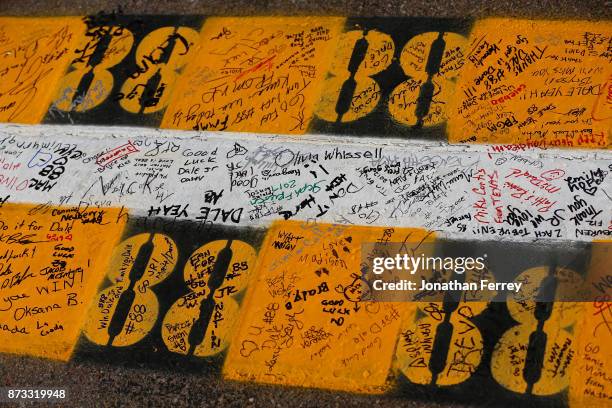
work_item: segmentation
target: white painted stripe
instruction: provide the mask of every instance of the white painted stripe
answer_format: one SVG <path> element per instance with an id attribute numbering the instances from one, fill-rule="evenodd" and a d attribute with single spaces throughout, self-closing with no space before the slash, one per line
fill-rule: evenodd
<path id="1" fill-rule="evenodd" d="M 458 145 L 382 138 L 310 135 L 299 137 L 257 134 L 173 131 L 138 128 L 39 125 L 35 126 L 0 125 L 0 196 L 10 195 L 9 201 L 78 205 L 126 206 L 134 214 L 146 215 L 152 206 L 186 205 L 189 220 L 201 216 L 200 207 L 210 207 L 209 220 L 217 214 L 216 223 L 223 223 L 221 209 L 232 212 L 236 221 L 239 209 L 243 208 L 238 225 L 265 226 L 275 219 L 283 219 L 276 209 L 294 211 L 311 194 L 315 201 L 296 212 L 292 219 L 367 225 L 428 228 L 454 237 L 508 240 L 534 240 L 546 230 L 552 237 L 538 239 L 592 240 L 588 230 L 602 239 L 611 232 L 612 152 L 599 150 L 532 150 L 496 153 L 490 145 Z M 47 180 L 38 172 L 61 156 L 54 150 L 68 144 L 86 156 L 66 161 L 64 173 L 51 182 L 56 183 L 50 191 L 22 188 L 27 179 Z M 106 161 L 114 157 L 108 152 L 130 142 L 139 149 L 103 171 L 96 163 L 96 155 L 104 154 Z M 496 222 L 495 207 L 500 207 L 505 220 L 512 209 L 520 210 L 525 218 L 518 227 Z M 206 190 L 224 191 L 216 205 L 205 203 Z M 487 214 L 479 217 L 488 224 L 476 221 L 478 201 L 485 197 Z M 491 177 L 497 175 L 500 197 L 492 196 Z M 346 180 L 327 191 L 334 178 L 343 174 Z M 584 183 L 568 183 L 567 177 L 586 177 Z M 484 174 L 484 196 L 479 194 L 481 183 L 474 176 Z M 482 233 L 481 226 L 496 227 L 496 234 Z M 526 236 L 513 236 L 514 229 L 526 228 Z M 561 177 L 548 181 L 553 170 L 560 170 Z M 119 151 L 119 157 L 132 149 L 128 146 Z M 242 147 L 234 156 L 236 142 Z M 149 175 L 154 169 L 159 175 L 153 178 Z M 577 223 L 577 213 L 586 214 Z M 363 172 L 364 167 L 375 168 L 379 169 Z M 595 181 L 587 182 L 595 171 Z M 229 214 L 226 224 L 234 224 Z M 401 174 L 390 174 L 397 168 Z M 20 167 L 11 170 L 11 163 Z M 527 190 L 521 197 L 520 188 Z"/>

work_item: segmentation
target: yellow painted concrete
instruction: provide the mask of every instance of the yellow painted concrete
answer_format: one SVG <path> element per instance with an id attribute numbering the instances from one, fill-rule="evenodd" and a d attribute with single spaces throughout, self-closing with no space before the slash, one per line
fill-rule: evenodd
<path id="1" fill-rule="evenodd" d="M 110 96 L 115 80 L 109 69 L 122 62 L 130 52 L 134 43 L 134 36 L 128 29 L 120 27 L 103 27 L 111 36 L 110 42 L 99 62 L 93 66 L 89 65 L 89 60 L 96 51 L 99 39 L 91 36 L 83 36 L 76 49 L 80 51 L 74 54 L 76 58 L 72 63 L 68 72 L 59 82 L 52 107 L 64 111 L 84 112 L 96 107 L 106 101 Z M 75 94 L 83 77 L 88 74 L 93 75 L 90 85 L 85 94 L 75 100 Z"/>
<path id="2" fill-rule="evenodd" d="M 465 64 L 461 70 L 455 96 L 452 100 L 452 113 L 449 124 L 449 141 L 456 142 L 474 137 L 476 143 L 530 143 L 546 147 L 605 148 L 609 145 L 611 116 L 610 83 L 611 70 L 609 44 L 612 28 L 608 22 L 568 21 L 542 21 L 493 18 L 477 21 L 470 35 Z"/>
<path id="3" fill-rule="evenodd" d="M 256 249 L 242 241 L 232 241 L 229 246 L 232 255 L 228 263 L 226 273 L 220 285 L 211 293 L 212 288 L 211 281 L 219 279 L 212 276 L 215 269 L 215 264 L 220 261 L 220 253 L 228 244 L 227 240 L 217 240 L 204 245 L 191 254 L 183 272 L 185 284 L 189 287 L 190 292 L 180 297 L 172 306 L 164 318 L 162 326 L 162 338 L 170 351 L 181 354 L 187 354 L 190 347 L 188 340 L 189 335 L 199 317 L 202 303 L 211 296 L 214 301 L 214 311 L 211 315 L 201 343 L 195 347 L 193 354 L 201 357 L 214 355 L 224 350 L 230 342 L 239 319 L 240 307 L 236 298 L 247 286 L 252 274 L 257 258 Z"/>
<path id="4" fill-rule="evenodd" d="M 68 360 L 80 334 L 87 310 L 104 275 L 112 249 L 123 231 L 125 221 L 117 218 L 118 210 L 110 208 L 69 209 L 65 207 L 50 207 L 43 205 L 4 204 L 0 209 L 0 351 L 64 360 Z"/>
<path id="5" fill-rule="evenodd" d="M 0 17 L 0 122 L 36 124 L 41 122 L 54 95 L 58 83 L 75 56 L 74 51 L 85 31 L 85 25 L 80 17 L 40 18 L 20 18 Z"/>
<path id="6" fill-rule="evenodd" d="M 532 300 L 525 300 L 525 294 L 530 294 L 528 298 L 535 298 L 541 282 L 548 275 L 548 267 L 533 267 L 520 273 L 514 281 L 524 283 L 520 294 L 508 294 L 507 305 L 511 315 L 518 325 L 507 330 L 498 341 L 492 354 L 491 371 L 496 381 L 507 389 L 517 393 L 528 393 L 528 385 L 524 375 L 524 370 L 527 360 L 530 338 L 537 332 L 538 321 L 535 316 L 536 302 Z M 575 326 L 581 310 L 581 303 L 556 301 L 550 314 L 545 320 L 542 330 L 546 338 L 540 375 L 532 387 L 531 394 L 543 396 L 559 393 L 568 387 L 572 364 L 576 350 Z M 576 293 L 583 284 L 582 277 L 573 270 L 559 268 L 554 272 L 558 282 L 557 293 Z"/>
<path id="7" fill-rule="evenodd" d="M 418 100 L 421 91 L 428 78 L 426 67 L 432 45 L 440 34 L 436 32 L 428 32 L 416 36 L 409 40 L 402 50 L 400 61 L 403 71 L 409 78 L 397 86 L 392 92 L 389 98 L 389 112 L 396 121 L 407 126 L 413 126 L 417 124 L 417 116 L 416 112 Z M 423 126 L 430 126 L 437 125 L 447 122 L 450 113 L 447 106 L 455 96 L 456 78 L 464 64 L 464 58 L 467 39 L 461 35 L 454 33 L 445 33 L 442 37 L 445 43 L 445 50 L 442 56 L 439 72 L 431 77 L 431 81 L 434 87 L 433 95 L 428 114 L 423 119 Z"/>
<path id="8" fill-rule="evenodd" d="M 179 78 L 181 70 L 196 53 L 199 40 L 199 33 L 189 27 L 162 27 L 148 34 L 138 45 L 135 56 L 138 65 L 144 72 L 135 78 L 128 77 L 123 84 L 120 91 L 120 105 L 126 110 L 133 113 L 150 113 L 162 110 L 168 105 Z M 156 81 L 157 77 L 159 81 L 158 92 L 154 95 L 146 95 L 143 90 L 149 81 Z M 147 57 L 156 62 L 163 59 L 166 52 L 171 52 L 167 62 L 152 64 L 146 62 Z M 171 51 L 167 50 L 171 43 L 175 44 Z"/>
<path id="9" fill-rule="evenodd" d="M 570 407 L 600 407 L 609 406 L 612 395 L 612 351 L 609 347 L 612 339 L 612 291 L 609 287 L 610 277 L 610 267 L 612 260 L 612 241 L 598 241 L 593 244 L 593 249 L 587 282 L 587 286 L 594 290 L 594 284 L 599 283 L 595 302 L 584 303 L 580 321 L 577 330 L 577 351 L 572 369 L 569 392 Z"/>
<path id="10" fill-rule="evenodd" d="M 337 17 L 214 17 L 206 20 L 201 32 L 201 47 L 199 53 L 186 68 L 160 127 L 176 129 L 224 130 L 300 134 L 305 133 L 312 116 L 335 45 L 345 19 Z"/>
<path id="11" fill-rule="evenodd" d="M 325 80 L 321 100 L 317 103 L 316 113 L 318 117 L 329 122 L 336 122 L 338 118 L 337 106 L 342 88 L 351 75 L 349 68 L 354 51 L 359 41 L 367 41 L 367 50 L 364 58 L 357 68 L 354 77 L 355 86 L 351 101 L 347 111 L 342 113 L 341 122 L 350 122 L 364 117 L 373 111 L 380 102 L 381 94 L 381 89 L 378 83 L 372 77 L 388 68 L 392 64 L 395 47 L 393 40 L 388 34 L 373 30 L 364 35 L 362 31 L 353 30 L 342 34 L 339 41 L 328 76 Z"/>
<path id="12" fill-rule="evenodd" d="M 99 345 L 128 346 L 136 343 L 143 339 L 150 331 L 159 317 L 159 301 L 155 292 L 155 286 L 164 280 L 172 273 L 178 258 L 178 248 L 172 239 L 162 234 L 143 233 L 125 239 L 114 249 L 106 275 L 112 285 L 106 287 L 94 297 L 94 302 L 87 316 L 83 331 L 89 340 Z M 116 312 L 121 301 L 128 312 L 123 320 Z M 141 259 L 143 265 L 136 265 L 139 254 L 147 259 Z"/>
<path id="13" fill-rule="evenodd" d="M 426 239 L 434 239 L 426 231 L 417 229 L 401 229 L 313 224 L 286 221 L 275 223 L 270 229 L 261 249 L 255 276 L 243 305 L 241 324 L 230 346 L 223 373 L 229 379 L 372 393 L 384 392 L 389 386 L 387 379 L 393 356 L 402 313 L 407 304 L 383 302 L 366 302 L 361 300 L 363 288 L 360 278 L 361 243 L 383 241 L 417 244 Z"/>

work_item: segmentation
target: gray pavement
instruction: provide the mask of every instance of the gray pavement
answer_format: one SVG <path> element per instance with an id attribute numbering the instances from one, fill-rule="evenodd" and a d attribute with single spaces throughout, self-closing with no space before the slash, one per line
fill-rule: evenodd
<path id="1" fill-rule="evenodd" d="M 64 363 L 16 356 L 0 355 L 0 386 L 41 388 L 56 387 L 65 388 L 69 396 L 66 403 L 52 406 L 97 407 L 131 407 L 135 406 L 176 407 L 334 407 L 349 408 L 353 407 L 462 408 L 470 405 L 440 403 L 423 400 L 414 400 L 399 396 L 362 395 L 289 387 L 269 386 L 257 384 L 222 381 L 220 377 L 212 373 L 188 373 L 166 369 L 154 370 L 149 368 L 127 367 L 98 363 L 90 361 Z"/>
<path id="2" fill-rule="evenodd" d="M 161 14 L 247 15 L 297 15 L 302 14 L 368 16 L 426 16 L 449 17 L 487 17 L 496 16 L 557 19 L 567 18 L 576 19 L 608 19 L 612 14 L 612 2 L 604 0 L 583 0 L 573 1 L 567 0 L 545 1 L 495 0 L 474 1 L 468 0 L 425 0 L 403 1 L 377 0 L 276 0 L 264 1 L 242 0 L 171 0 L 163 1 L 129 0 L 122 1 L 118 0 L 0 0 L 0 15 L 80 15 L 97 12 L 101 10 L 109 11 L 120 8 L 126 13 Z"/>

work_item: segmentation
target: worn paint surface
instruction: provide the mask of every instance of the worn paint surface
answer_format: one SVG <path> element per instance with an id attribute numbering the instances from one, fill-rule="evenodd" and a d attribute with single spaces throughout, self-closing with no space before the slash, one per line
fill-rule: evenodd
<path id="1" fill-rule="evenodd" d="M 115 124 L 124 124 L 156 127 L 160 124 L 164 111 L 170 102 L 173 91 L 180 82 L 179 78 L 186 64 L 199 50 L 199 31 L 203 17 L 199 16 L 134 16 L 111 13 L 84 17 L 80 23 L 86 28 L 75 47 L 69 50 L 71 62 L 62 79 L 56 83 L 52 102 L 48 104 L 44 123 Z"/>
<path id="2" fill-rule="evenodd" d="M 315 17 L 126 16 L 119 13 L 65 19 L 0 19 L 0 184 L 0 351 L 65 360 L 72 358 L 175 370 L 206 370 L 227 379 L 358 392 L 509 406 L 528 403 L 552 406 L 605 405 L 610 397 L 607 343 L 610 338 L 609 244 L 593 242 L 607 240 L 612 232 L 610 126 L 610 26 L 609 22 Z M 523 283 L 531 298 L 500 289 L 487 299 L 469 291 L 419 291 L 414 302 L 372 302 L 361 278 L 364 245 L 375 242 L 384 253 L 395 240 L 411 250 L 427 242 L 429 255 L 489 255 L 485 272 L 462 274 L 464 280 Z M 590 302 L 561 301 L 561 295 L 588 286 L 598 296 Z M 448 269 L 418 272 L 420 278 L 446 282 L 462 273 Z M 555 304 L 532 300 L 554 287 Z"/>
<path id="3" fill-rule="evenodd" d="M 594 244 L 593 255 L 591 259 L 589 283 L 597 289 L 598 295 L 594 302 L 583 305 L 581 324 L 578 331 L 577 362 L 571 374 L 569 393 L 571 406 L 591 406 L 604 405 L 612 398 L 610 390 L 611 379 L 610 374 L 611 354 L 606 344 L 612 336 L 611 316 L 612 312 L 610 300 L 611 293 L 610 284 L 610 265 L 612 254 L 609 245 L 610 241 L 599 241 Z"/>
<path id="4" fill-rule="evenodd" d="M 54 18 L 18 18 L 0 17 L 0 121 L 16 123 L 40 123 L 51 100 L 55 87 L 72 59 L 85 27 L 80 18 L 76 17 Z"/>
<path id="5" fill-rule="evenodd" d="M 0 132 L 6 165 L 24 163 L 2 172 L 1 186 L 20 201 L 33 202 L 66 200 L 69 205 L 104 203 L 113 206 L 123 206 L 136 214 L 242 226 L 266 226 L 275 219 L 315 220 L 319 222 L 377 226 L 420 227 L 445 233 L 453 237 L 512 240 L 556 239 L 585 241 L 608 236 L 610 232 L 609 192 L 610 154 L 605 151 L 577 151 L 570 154 L 558 149 L 505 151 L 489 145 L 453 146 L 430 143 L 388 143 L 371 140 L 366 144 L 360 139 L 311 137 L 307 140 L 260 136 L 256 134 L 176 132 L 141 129 L 136 137 L 130 128 L 114 128 L 110 139 L 105 130 L 79 126 L 77 135 L 67 136 L 61 128 L 44 126 L 37 128 L 6 128 Z M 77 144 L 85 156 L 79 159 L 54 159 L 58 143 Z M 78 185 L 71 184 L 71 179 L 80 180 Z"/>
<path id="6" fill-rule="evenodd" d="M 606 22 L 518 20 L 512 19 L 426 19 L 315 17 L 272 17 L 126 16 L 119 14 L 103 14 L 81 18 L 2 19 L 5 91 L 0 120 L 23 123 L 63 123 L 132 124 L 173 129 L 219 130 L 289 134 L 314 133 L 387 136 L 424 140 L 446 140 L 452 143 L 500 143 L 508 147 L 605 149 L 609 146 L 610 106 L 610 27 Z M 38 28 L 24 36 L 17 30 L 22 24 Z"/>
<path id="7" fill-rule="evenodd" d="M 214 370 L 231 379 L 376 393 L 429 388 L 479 397 L 484 384 L 508 404 L 516 398 L 547 398 L 558 403 L 569 400 L 569 383 L 581 377 L 572 370 L 581 356 L 576 324 L 576 307 L 559 301 L 548 316 L 538 318 L 532 305 L 508 296 L 503 303 L 460 303 L 456 307 L 439 302 L 375 304 L 359 301 L 351 306 L 326 304 L 347 300 L 336 289 L 347 286 L 359 269 L 361 245 L 389 231 L 388 241 L 402 241 L 405 228 L 418 228 L 419 236 L 436 230 L 436 235 L 459 245 L 450 253 L 489 253 L 491 272 L 535 283 L 548 273 L 550 260 L 555 258 L 562 276 L 589 276 L 589 241 L 609 234 L 610 216 L 608 201 L 610 154 L 606 151 L 569 153 L 548 148 L 538 154 L 494 151 L 491 146 L 438 146 L 434 144 L 368 145 L 359 140 L 319 138 L 321 145 L 248 134 L 217 133 L 209 139 L 195 133 L 143 130 L 135 138 L 131 129 L 115 128 L 110 139 L 104 129 L 73 128 L 79 135 L 66 136 L 62 128 L 42 127 L 3 127 L 1 141 L 3 193 L 6 201 L 53 202 L 69 205 L 122 207 L 114 217 L 132 225 L 115 249 L 109 267 L 100 272 L 100 289 L 90 294 L 93 305 L 84 321 L 76 357 L 142 364 L 153 358 L 161 368 L 180 366 Z M 543 366 L 525 363 L 533 335 L 545 336 Z M 370 328 L 390 313 L 384 336 L 374 336 Z M 291 277 L 278 293 L 269 284 L 285 274 Z M 64 145 L 80 150 L 80 156 L 62 154 Z M 252 227 L 267 239 L 248 238 Z M 242 348 L 254 344 L 250 354 Z M 316 345 L 304 341 L 317 338 Z"/>
<path id="8" fill-rule="evenodd" d="M 130 216 L 123 239 L 114 249 L 106 279 L 95 297 L 95 303 L 88 313 L 81 340 L 75 353 L 77 357 L 121 363 L 146 363 L 152 360 L 159 364 L 176 364 L 197 369 L 220 371 L 223 353 L 227 348 L 237 327 L 242 301 L 255 267 L 261 232 L 247 228 L 231 228 L 219 225 L 202 224 L 187 220 L 168 224 L 164 218 Z"/>
<path id="9" fill-rule="evenodd" d="M 298 17 L 288 18 L 266 17 L 248 18 L 208 18 L 200 34 L 204 45 L 198 55 L 185 71 L 180 89 L 175 94 L 171 108 L 167 110 L 162 123 L 163 128 L 178 129 L 249 131 L 269 133 L 305 133 L 323 84 L 323 79 L 333 53 L 344 18 Z"/>
<path id="10" fill-rule="evenodd" d="M 317 115 L 311 126 L 311 132 L 369 136 L 373 135 L 399 137 L 409 139 L 446 140 L 445 129 L 450 113 L 448 106 L 454 96 L 456 79 L 464 62 L 464 48 L 467 44 L 467 33 L 472 22 L 466 19 L 435 19 L 349 18 L 346 24 L 345 32 L 339 40 L 338 48 L 328 75 L 317 111 Z"/>
<path id="11" fill-rule="evenodd" d="M 403 242 L 411 248 L 432 237 L 426 230 L 373 228 L 319 224 L 306 225 L 296 222 L 278 222 L 269 229 L 257 268 L 257 279 L 246 302 L 241 329 L 234 340 L 224 367 L 224 375 L 229 379 L 262 381 L 271 383 L 367 392 L 380 392 L 385 390 L 400 321 L 400 312 L 406 305 L 390 303 L 361 303 L 363 287 L 358 271 L 361 263 L 360 244 L 367 242 Z"/>
<path id="12" fill-rule="evenodd" d="M 122 232 L 124 221 L 115 221 L 117 210 L 108 208 L 88 208 L 84 209 L 39 205 L 4 204 L 0 210 L 2 267 L 1 295 L 3 304 L 0 310 L 0 351 L 9 352 L 66 360 L 70 357 L 82 328 L 86 313 L 106 268 L 110 251 Z"/>
<path id="13" fill-rule="evenodd" d="M 611 114 L 609 97 L 610 81 L 610 26 L 607 22 L 591 23 L 580 21 L 541 22 L 504 19 L 487 19 L 476 23 L 470 35 L 470 42 L 458 83 L 459 93 L 453 100 L 454 104 L 448 139 L 455 143 L 473 135 L 476 142 L 556 146 L 606 148 L 609 144 Z"/>

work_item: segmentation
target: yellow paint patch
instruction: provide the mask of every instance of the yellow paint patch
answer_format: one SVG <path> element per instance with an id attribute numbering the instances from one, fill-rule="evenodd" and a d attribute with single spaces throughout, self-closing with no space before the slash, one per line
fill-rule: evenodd
<path id="1" fill-rule="evenodd" d="M 319 95 L 332 53 L 345 19 L 334 17 L 272 17 L 218 18 L 207 18 L 201 33 L 202 46 L 199 53 L 187 66 L 163 119 L 161 127 L 175 129 L 220 130 L 300 134 L 305 132 L 311 119 L 314 106 Z"/>
<path id="2" fill-rule="evenodd" d="M 0 351 L 38 356 L 55 359 L 68 360 L 77 341 L 87 310 L 106 269 L 111 251 L 123 230 L 124 222 L 118 219 L 116 209 L 49 207 L 28 205 L 6 204 L 0 208 L 0 314 Z"/>
<path id="3" fill-rule="evenodd" d="M 395 121 L 405 126 L 433 126 L 446 122 L 449 115 L 447 106 L 454 94 L 456 77 L 462 65 L 467 39 L 461 35 L 454 33 L 424 32 L 415 36 L 405 44 L 400 53 L 399 64 L 407 79 L 396 86 L 391 92 L 388 99 L 388 112 Z M 325 80 L 321 99 L 317 107 L 316 113 L 319 118 L 329 122 L 344 123 L 364 118 L 375 110 L 381 102 L 382 88 L 375 77 L 386 70 L 394 62 L 395 44 L 391 36 L 376 30 L 352 30 L 342 34 L 338 42 L 337 50 L 328 76 Z"/>
<path id="4" fill-rule="evenodd" d="M 373 111 L 379 103 L 381 95 L 380 85 L 372 77 L 388 68 L 393 61 L 395 46 L 393 40 L 388 34 L 373 30 L 366 32 L 352 30 L 342 34 L 338 42 L 338 47 L 323 88 L 321 99 L 318 103 L 316 113 L 318 117 L 329 122 L 350 122 L 364 117 Z M 364 54 L 363 60 L 355 62 L 354 53 Z"/>
<path id="5" fill-rule="evenodd" d="M 577 293 L 583 284 L 582 276 L 570 269 L 558 268 L 553 271 L 547 266 L 529 268 L 519 274 L 514 282 L 525 282 L 521 293 L 512 293 L 508 295 L 507 306 L 511 316 L 518 324 L 505 332 L 496 345 L 491 358 L 491 371 L 496 381 L 505 388 L 517 393 L 544 396 L 558 393 L 568 388 L 570 375 L 570 365 L 576 352 L 576 344 L 574 327 L 581 309 L 581 303 L 556 301 L 550 308 L 543 303 L 536 305 L 535 299 L 541 285 L 545 283 L 545 279 L 553 276 L 558 280 L 557 293 Z"/>
<path id="6" fill-rule="evenodd" d="M 569 393 L 570 407 L 605 406 L 612 398 L 612 351 L 609 344 L 612 339 L 612 290 L 610 286 L 610 267 L 612 260 L 612 241 L 600 241 L 593 244 L 587 287 L 598 288 L 596 300 L 591 303 L 585 303 L 580 324 L 577 331 L 578 335 L 577 353 L 572 368 Z"/>
<path id="7" fill-rule="evenodd" d="M 394 89 L 389 98 L 389 112 L 395 120 L 404 125 L 411 126 L 417 125 L 428 126 L 438 125 L 447 121 L 449 114 L 447 107 L 454 95 L 455 89 L 456 77 L 464 63 L 464 56 L 467 40 L 464 36 L 454 33 L 444 33 L 428 32 L 413 37 L 403 48 L 400 59 L 400 64 L 404 72 L 409 78 Z M 427 65 L 433 46 L 438 41 L 444 41 L 444 51 L 441 58 L 439 71 L 431 76 L 427 71 Z M 427 93 L 427 86 L 431 86 L 431 103 L 426 115 L 419 119 L 419 99 Z"/>
<path id="8" fill-rule="evenodd" d="M 179 298 L 172 306 L 164 318 L 162 326 L 162 338 L 170 351 L 181 354 L 192 354 L 198 356 L 212 356 L 224 350 L 231 339 L 239 319 L 240 307 L 235 297 L 247 287 L 257 256 L 254 247 L 242 241 L 218 240 L 203 245 L 190 256 L 183 272 L 185 282 L 190 289 L 188 293 Z M 224 274 L 222 278 L 214 273 Z"/>
<path id="9" fill-rule="evenodd" d="M 137 114 L 147 114 L 164 109 L 167 105 L 182 68 L 198 50 L 199 34 L 193 29 L 186 27 L 162 27 L 146 35 L 137 45 L 134 58 L 137 68 L 132 72 L 117 87 L 121 91 L 115 96 L 121 107 L 126 111 Z M 96 107 L 109 99 L 114 88 L 116 80 L 110 70 L 124 60 L 130 53 L 134 45 L 134 36 L 128 28 L 117 26 L 97 26 L 90 29 L 81 40 L 69 73 L 63 77 L 58 87 L 50 110 L 84 112 Z M 103 51 L 100 55 L 99 48 Z"/>
<path id="10" fill-rule="evenodd" d="M 591 148 L 605 148 L 609 145 L 611 113 L 610 89 L 612 85 L 610 63 L 612 57 L 608 46 L 612 32 L 609 22 L 565 21 L 537 21 L 502 19 L 486 19 L 477 22 L 470 36 L 465 62 L 460 74 L 449 122 L 449 142 L 471 140 L 480 143 L 525 144 L 529 147 L 551 148 L 556 147 Z"/>
<path id="11" fill-rule="evenodd" d="M 457 305 L 456 310 L 449 311 L 443 303 L 439 302 L 417 304 L 418 308 L 413 308 L 407 315 L 406 323 L 402 325 L 400 338 L 396 354 L 397 358 L 396 363 L 399 370 L 412 383 L 427 385 L 447 386 L 459 384 L 469 379 L 480 364 L 484 348 L 483 337 L 472 319 L 486 308 L 487 304 L 480 302 L 471 302 Z M 448 344 L 437 346 L 444 341 Z M 443 336 L 447 340 L 440 340 Z"/>
<path id="12" fill-rule="evenodd" d="M 148 335 L 158 318 L 159 302 L 153 288 L 171 274 L 178 260 L 178 248 L 172 239 L 162 234 L 143 233 L 125 239 L 114 249 L 106 275 L 111 284 L 96 295 L 94 304 L 89 312 L 83 331 L 87 338 L 94 343 L 101 345 L 128 346 L 136 343 Z"/>
<path id="13" fill-rule="evenodd" d="M 74 57 L 74 51 L 85 30 L 85 26 L 79 17 L 48 18 L 2 18 L 0 20 L 0 122 L 26 123 L 33 124 L 41 122 L 55 93 L 56 86 Z"/>
<path id="14" fill-rule="evenodd" d="M 224 368 L 224 376 L 229 379 L 372 393 L 384 392 L 400 325 L 401 314 L 406 304 L 361 301 L 361 244 L 367 242 L 380 242 L 383 248 L 386 242 L 403 242 L 416 245 L 432 236 L 424 230 L 313 224 L 285 221 L 275 223 L 268 232 L 260 253 L 255 276 L 243 305 L 243 313 L 238 331 L 231 344 Z"/>
<path id="15" fill-rule="evenodd" d="M 120 63 L 130 53 L 134 40 L 133 34 L 125 28 L 116 26 L 117 27 L 96 27 L 97 32 L 105 32 L 111 37 L 108 46 L 95 65 L 93 62 L 96 49 L 101 40 L 102 35 L 87 35 L 82 38 L 77 48 L 79 50 L 71 66 L 71 71 L 63 77 L 59 84 L 51 110 L 56 109 L 69 112 L 71 111 L 82 112 L 92 109 L 104 102 L 109 97 L 114 85 L 114 77 L 108 69 Z"/>
<path id="16" fill-rule="evenodd" d="M 473 319 L 487 308 L 486 296 L 492 298 L 496 292 L 484 294 L 479 291 L 461 291 L 461 302 L 452 302 L 426 301 L 430 299 L 443 298 L 452 292 L 421 291 L 419 295 L 422 302 L 414 303 L 406 313 L 403 320 L 396 352 L 395 366 L 410 382 L 425 385 L 447 386 L 459 384 L 469 379 L 481 363 L 484 347 L 483 336 Z M 490 270 L 478 271 L 472 269 L 465 271 L 465 282 L 480 285 L 481 278 L 491 282 L 495 281 L 494 276 Z M 437 271 L 436 281 L 448 282 L 458 277 L 447 270 Z M 431 281 L 432 272 L 428 271 L 421 279 Z"/>
<path id="17" fill-rule="evenodd" d="M 138 65 L 138 71 L 125 80 L 119 96 L 121 105 L 127 112 L 147 114 L 158 111 L 166 107 L 170 99 L 172 92 L 179 77 L 179 73 L 182 68 L 197 51 L 197 45 L 199 41 L 199 34 L 194 30 L 187 27 L 162 27 L 148 34 L 139 44 L 135 56 Z M 156 65 L 149 66 L 150 60 L 155 61 Z M 145 91 L 150 88 L 155 91 Z"/>

